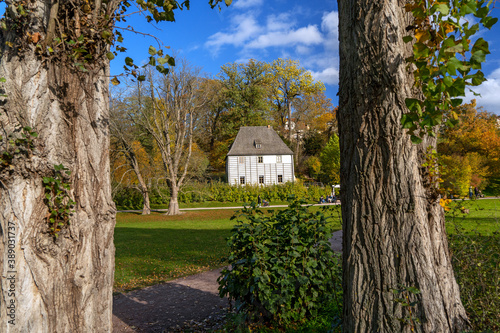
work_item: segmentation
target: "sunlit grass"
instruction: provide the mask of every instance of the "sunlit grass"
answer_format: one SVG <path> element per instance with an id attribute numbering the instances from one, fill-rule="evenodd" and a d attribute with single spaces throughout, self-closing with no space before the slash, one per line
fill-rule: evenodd
<path id="1" fill-rule="evenodd" d="M 220 267 L 220 261 L 226 254 L 225 238 L 228 236 L 233 224 L 230 220 L 233 211 L 188 212 L 179 216 L 166 216 L 158 213 L 154 213 L 148 216 L 126 213 L 117 213 L 117 224 L 115 230 L 116 257 L 115 262 L 115 280 L 114 291 L 121 292 L 171 280 L 176 278 L 201 272 Z"/>
<path id="2" fill-rule="evenodd" d="M 116 251 L 114 292 L 123 292 L 172 280 L 181 277 L 211 270 L 222 266 L 221 259 L 225 257 L 227 253 L 226 239 L 230 234 L 235 222 L 230 220 L 235 211 L 231 210 L 206 210 L 202 211 L 189 211 L 177 216 L 168 216 L 158 213 L 145 216 L 134 213 L 118 213 L 115 231 L 115 243 Z M 334 206 L 331 212 L 333 218 L 331 225 L 333 229 L 338 231 L 341 227 L 339 206 Z M 311 210 L 318 210 L 316 206 Z"/>

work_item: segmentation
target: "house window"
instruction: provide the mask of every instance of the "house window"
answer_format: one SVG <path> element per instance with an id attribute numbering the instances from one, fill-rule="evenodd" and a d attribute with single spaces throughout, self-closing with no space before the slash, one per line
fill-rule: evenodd
<path id="1" fill-rule="evenodd" d="M 258 163 L 263 163 L 263 156 L 258 156 Z"/>
<path id="2" fill-rule="evenodd" d="M 261 149 L 261 141 L 257 139 L 257 140 L 254 141 L 254 142 L 256 149 Z"/>
<path id="3" fill-rule="evenodd" d="M 282 175 L 278 175 L 278 183 L 283 183 L 283 176 Z"/>
<path id="4" fill-rule="evenodd" d="M 243 185 L 245 184 L 245 177 L 244 176 L 240 176 L 240 184 Z"/>
<path id="5" fill-rule="evenodd" d="M 265 176 L 261 175 L 259 177 L 259 184 L 264 184 L 264 177 Z"/>
<path id="6" fill-rule="evenodd" d="M 245 160 L 243 156 L 239 156 L 241 157 L 238 157 L 238 160 L 240 164 L 242 164 L 246 161 L 243 160 Z"/>
<path id="7" fill-rule="evenodd" d="M 278 163 L 282 163 L 282 156 L 281 155 L 277 155 L 276 158 L 276 162 Z"/>

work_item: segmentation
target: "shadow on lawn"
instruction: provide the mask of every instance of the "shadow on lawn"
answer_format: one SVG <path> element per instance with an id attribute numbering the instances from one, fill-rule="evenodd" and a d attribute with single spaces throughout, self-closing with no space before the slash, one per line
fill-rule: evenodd
<path id="1" fill-rule="evenodd" d="M 173 282 L 158 285 L 114 296 L 113 303 L 113 314 L 127 325 L 140 332 L 181 332 L 185 322 L 193 328 L 193 321 L 201 323 L 210 316 L 214 320 L 226 313 L 225 309 L 228 305 L 227 299 L 223 299 L 216 295 L 217 284 L 216 279 L 219 274 L 219 270 L 177 280 Z M 113 333 L 131 332 L 116 324 Z M 204 330 L 200 327 L 194 331 Z"/>

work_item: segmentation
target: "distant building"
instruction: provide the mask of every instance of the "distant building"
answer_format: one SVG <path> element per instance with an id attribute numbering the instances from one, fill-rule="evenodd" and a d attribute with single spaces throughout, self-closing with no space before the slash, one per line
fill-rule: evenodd
<path id="1" fill-rule="evenodd" d="M 226 163 L 226 171 L 228 183 L 234 185 L 257 184 L 266 185 L 277 184 L 294 181 L 294 172 L 293 153 L 270 126 L 257 126 L 253 127 L 241 127 L 227 156 Z"/>

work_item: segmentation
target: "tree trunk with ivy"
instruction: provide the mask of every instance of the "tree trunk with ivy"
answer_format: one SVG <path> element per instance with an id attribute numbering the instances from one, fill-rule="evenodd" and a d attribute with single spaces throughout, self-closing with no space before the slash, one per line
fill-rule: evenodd
<path id="1" fill-rule="evenodd" d="M 108 105 L 109 62 L 105 56 L 107 45 L 98 34 L 93 44 L 85 44 L 91 37 L 90 28 L 93 21 L 83 14 L 86 10 L 81 0 L 72 3 L 82 4 L 82 10 L 73 8 L 71 2 L 39 1 L 9 1 L 7 18 L 4 22 L 7 29 L 0 32 L 0 77 L 5 78 L 0 111 L 1 150 L 3 154 L 0 169 L 0 332 L 110 332 L 112 323 L 112 291 L 114 271 L 114 256 L 113 233 L 115 222 L 115 207 L 111 197 L 109 170 Z M 53 42 L 63 32 L 71 38 L 75 33 L 86 37 L 79 47 L 88 49 L 93 58 L 87 64 L 69 56 L 70 44 Z M 104 12 L 99 1 L 88 8 L 99 15 Z M 117 1 L 107 1 L 107 10 L 112 10 Z M 9 144 L 9 134 L 15 144 Z"/>
<path id="2" fill-rule="evenodd" d="M 401 124 L 401 115 L 406 112 L 405 98 L 419 96 L 413 87 L 413 78 L 409 74 L 405 60 L 411 53 L 411 45 L 404 44 L 403 37 L 409 33 L 405 29 L 411 22 L 411 16 L 405 12 L 404 1 L 390 0 L 378 1 L 364 0 L 346 1 L 339 1 L 340 64 L 339 123 L 341 157 L 342 212 L 344 237 L 343 246 L 344 332 L 408 332 L 412 331 L 435 332 L 460 332 L 468 328 L 468 320 L 460 299 L 459 289 L 454 277 L 445 230 L 444 214 L 437 195 L 436 177 L 432 161 L 427 167 L 423 165 L 430 156 L 427 149 L 435 147 L 435 139 L 427 137 L 418 145 L 412 143 Z M 406 301 L 415 303 L 404 307 Z"/>

